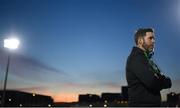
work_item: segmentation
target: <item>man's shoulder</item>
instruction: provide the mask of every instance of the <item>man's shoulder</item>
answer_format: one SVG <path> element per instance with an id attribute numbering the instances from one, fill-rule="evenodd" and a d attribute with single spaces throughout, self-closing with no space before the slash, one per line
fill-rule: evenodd
<path id="1" fill-rule="evenodd" d="M 132 51 L 128 57 L 128 59 L 132 59 L 137 58 L 135 59 L 139 58 L 143 58 L 144 57 L 143 53 L 139 53 L 139 52 Z"/>
<path id="2" fill-rule="evenodd" d="M 132 50 L 132 51 L 128 57 L 127 60 L 127 62 L 131 63 L 140 62 L 141 60 L 141 62 L 146 60 L 144 54 L 140 52 L 137 52 Z"/>

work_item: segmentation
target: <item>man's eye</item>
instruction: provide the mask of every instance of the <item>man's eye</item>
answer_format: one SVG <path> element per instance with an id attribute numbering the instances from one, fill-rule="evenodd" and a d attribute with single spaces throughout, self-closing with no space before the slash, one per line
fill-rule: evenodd
<path id="1" fill-rule="evenodd" d="M 154 37 L 150 37 L 151 40 L 155 38 Z"/>

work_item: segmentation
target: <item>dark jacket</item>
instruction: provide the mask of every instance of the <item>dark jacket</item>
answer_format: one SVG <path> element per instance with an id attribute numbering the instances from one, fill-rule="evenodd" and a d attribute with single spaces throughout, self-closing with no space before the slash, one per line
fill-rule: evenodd
<path id="1" fill-rule="evenodd" d="M 137 47 L 133 47 L 132 51 L 127 60 L 126 69 L 126 77 L 128 85 L 128 93 L 129 97 L 128 100 L 129 106 L 160 106 L 161 102 L 161 97 L 160 92 L 161 90 L 166 88 L 170 88 L 172 84 L 171 84 L 171 79 L 165 76 L 160 73 L 156 72 L 152 67 L 152 66 L 149 62 L 149 60 L 145 55 L 143 50 Z"/>

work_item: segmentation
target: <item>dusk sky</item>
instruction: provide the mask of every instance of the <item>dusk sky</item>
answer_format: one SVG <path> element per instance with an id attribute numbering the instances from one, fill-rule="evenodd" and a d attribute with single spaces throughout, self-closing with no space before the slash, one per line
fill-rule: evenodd
<path id="1" fill-rule="evenodd" d="M 171 92 L 180 93 L 180 39 L 180 0 L 0 0 L 0 85 L 1 89 L 3 89 L 3 83 L 7 61 L 7 54 L 3 47 L 3 39 L 12 35 L 20 39 L 20 46 L 17 50 L 10 52 L 12 56 L 11 55 L 10 67 L 7 85 L 7 89 L 12 89 L 53 96 L 54 101 L 69 102 L 78 100 L 78 94 L 97 94 L 99 95 L 104 92 L 117 93 L 121 93 L 121 86 L 126 86 L 125 70 L 126 60 L 134 44 L 134 32 L 140 27 L 151 27 L 155 29 L 156 42 L 154 58 L 162 71 L 166 75 L 172 79 L 172 87 L 169 91 L 168 89 L 162 91 L 163 100 L 165 100 L 165 94 Z"/>

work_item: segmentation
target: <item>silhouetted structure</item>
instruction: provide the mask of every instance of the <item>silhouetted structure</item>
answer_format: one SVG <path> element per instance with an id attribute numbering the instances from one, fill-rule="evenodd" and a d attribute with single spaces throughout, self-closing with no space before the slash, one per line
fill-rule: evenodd
<path id="1" fill-rule="evenodd" d="M 28 107 L 29 106 L 37 106 L 41 107 L 46 106 L 46 107 L 54 105 L 53 104 L 53 100 L 50 96 L 46 96 L 38 94 L 30 93 L 19 91 L 11 90 L 7 90 L 6 93 L 5 97 L 5 101 L 4 106 L 11 106 L 15 107 L 24 106 Z M 1 98 L 3 93 L 3 92 L 1 89 L 0 94 Z"/>
<path id="2" fill-rule="evenodd" d="M 78 100 L 77 104 L 72 103 L 76 106 L 91 107 L 112 107 L 123 106 L 127 106 L 128 104 L 128 87 L 126 86 L 122 86 L 122 91 L 121 89 L 122 93 L 102 93 L 101 96 L 100 96 L 93 94 L 80 94 L 79 97 L 79 102 Z"/>
<path id="3" fill-rule="evenodd" d="M 87 94 L 85 95 L 79 95 L 79 102 L 91 102 L 89 103 L 95 102 L 99 102 L 100 101 L 100 97 L 98 95 L 92 94 Z"/>
<path id="4" fill-rule="evenodd" d="M 87 107 L 98 106 L 103 106 L 101 105 L 100 104 L 101 100 L 100 96 L 93 94 L 80 94 L 79 97 L 78 105 L 75 106 L 81 106 L 86 107 L 89 106 Z"/>
<path id="5" fill-rule="evenodd" d="M 38 94 L 23 92 L 22 91 L 8 90 L 6 91 L 6 95 L 5 106 L 14 107 L 24 106 L 25 107 L 31 107 L 35 106 L 40 107 L 49 107 L 53 106 L 58 107 L 124 107 L 128 105 L 127 97 L 128 97 L 128 90 L 127 86 L 123 86 L 122 89 L 121 87 L 122 93 L 102 93 L 101 96 L 94 94 L 80 94 L 79 97 L 79 101 L 77 102 L 70 102 L 72 103 L 65 102 L 61 102 L 53 103 L 53 99 L 49 96 L 42 95 Z M 180 94 L 176 94 L 175 92 L 170 92 L 172 93 L 167 94 L 167 102 L 162 102 L 162 106 L 165 107 L 171 107 L 180 106 Z M 1 89 L 0 92 L 0 106 L 1 104 L 3 91 Z"/>
<path id="6" fill-rule="evenodd" d="M 180 95 L 175 93 L 176 92 L 172 92 L 168 94 L 167 95 L 167 102 L 168 106 L 172 107 L 179 106 L 178 104 L 180 103 L 178 103 L 180 99 L 179 97 Z"/>
<path id="7" fill-rule="evenodd" d="M 102 93 L 102 96 L 101 97 L 103 101 L 113 102 L 114 101 L 122 100 L 123 98 L 122 94 L 120 93 Z"/>
<path id="8" fill-rule="evenodd" d="M 122 86 L 121 88 L 123 99 L 123 100 L 128 101 L 128 86 Z"/>

